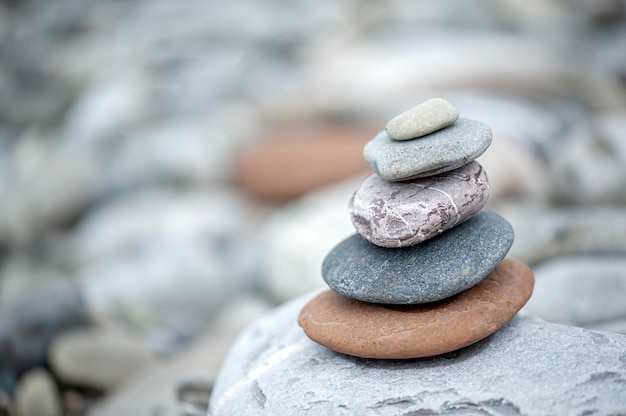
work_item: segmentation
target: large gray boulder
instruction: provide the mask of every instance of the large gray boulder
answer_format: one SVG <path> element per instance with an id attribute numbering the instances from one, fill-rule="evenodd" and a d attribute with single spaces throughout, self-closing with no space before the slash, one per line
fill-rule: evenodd
<path id="1" fill-rule="evenodd" d="M 356 358 L 331 351 L 309 340 L 295 321 L 300 310 L 311 297 L 310 293 L 281 306 L 255 322 L 242 333 L 225 362 L 215 385 L 209 406 L 209 415 L 354 415 L 435 415 L 486 414 L 493 415 L 622 414 L 626 408 L 626 336 L 548 323 L 535 317 L 519 315 L 495 334 L 473 345 L 458 351 L 430 358 L 411 360 L 377 360 Z"/>

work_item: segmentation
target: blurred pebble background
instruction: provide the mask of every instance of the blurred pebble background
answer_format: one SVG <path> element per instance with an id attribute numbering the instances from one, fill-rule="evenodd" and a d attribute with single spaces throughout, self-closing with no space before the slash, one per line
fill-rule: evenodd
<path id="1" fill-rule="evenodd" d="M 333 246 L 353 232 L 347 209 L 348 198 L 369 170 L 361 156 L 362 146 L 395 115 L 431 97 L 444 97 L 459 109 L 461 116 L 489 123 L 494 131 L 494 143 L 481 159 L 493 185 L 488 207 L 510 220 L 517 233 L 511 255 L 532 265 L 538 277 L 535 294 L 525 310 L 551 321 L 626 333 L 626 32 L 626 0 L 499 0 L 394 1 L 344 0 L 331 2 L 295 1 L 108 0 L 4 0 L 0 2 L 0 415 L 202 415 L 224 354 L 240 328 L 273 306 L 322 285 L 321 260 Z"/>

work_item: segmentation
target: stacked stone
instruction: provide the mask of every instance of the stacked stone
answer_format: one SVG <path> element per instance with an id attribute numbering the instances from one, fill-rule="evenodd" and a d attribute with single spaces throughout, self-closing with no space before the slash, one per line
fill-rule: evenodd
<path id="1" fill-rule="evenodd" d="M 439 355 L 471 345 L 500 329 L 518 312 L 530 297 L 534 283 L 533 273 L 524 263 L 505 257 L 511 247 L 514 237 L 512 226 L 496 213 L 482 210 L 489 197 L 489 183 L 485 171 L 475 159 L 487 149 L 492 139 L 491 129 L 484 123 L 459 117 L 457 109 L 445 100 L 436 98 L 425 102 L 392 119 L 383 130 L 364 147 L 364 157 L 375 173 L 364 180 L 350 200 L 351 219 L 357 232 L 333 248 L 322 264 L 322 275 L 330 289 L 318 295 L 302 309 L 298 321 L 310 339 L 335 351 L 364 358 L 405 359 Z"/>

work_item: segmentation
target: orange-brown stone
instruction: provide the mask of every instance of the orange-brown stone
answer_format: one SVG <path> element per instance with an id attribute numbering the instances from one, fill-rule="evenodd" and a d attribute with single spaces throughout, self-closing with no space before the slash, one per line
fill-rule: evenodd
<path id="1" fill-rule="evenodd" d="M 250 194 L 262 199 L 282 201 L 297 197 L 318 187 L 332 183 L 362 172 L 365 177 L 370 168 L 363 159 L 362 152 L 363 147 L 378 130 L 370 126 L 342 124 L 327 124 L 313 127 L 309 126 L 283 127 L 272 132 L 260 140 L 259 145 L 246 149 L 235 161 L 233 180 L 234 184 Z"/>
<path id="2" fill-rule="evenodd" d="M 369 303 L 347 298 L 329 290 L 322 293 L 309 302 L 301 311 L 298 322 L 310 339 L 335 351 L 359 357 L 385 359 L 406 359 L 433 356 L 456 350 L 472 344 L 490 335 L 505 325 L 523 306 L 531 296 L 534 283 L 533 271 L 522 262 L 506 258 L 483 280 L 474 287 L 444 300 L 410 307 Z"/>

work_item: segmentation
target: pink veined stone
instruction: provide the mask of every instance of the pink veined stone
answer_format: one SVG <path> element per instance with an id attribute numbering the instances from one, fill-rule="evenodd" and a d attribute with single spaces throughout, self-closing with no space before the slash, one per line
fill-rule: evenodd
<path id="1" fill-rule="evenodd" d="M 371 175 L 364 180 L 352 196 L 349 204 L 351 220 L 358 234 L 374 244 L 384 247 L 393 248 L 415 245 L 439 234 L 463 222 L 479 211 L 487 202 L 489 195 L 489 182 L 485 171 L 479 163 L 474 161 L 460 168 L 437 175 L 413 180 L 398 182 L 387 181 L 376 174 Z"/>

